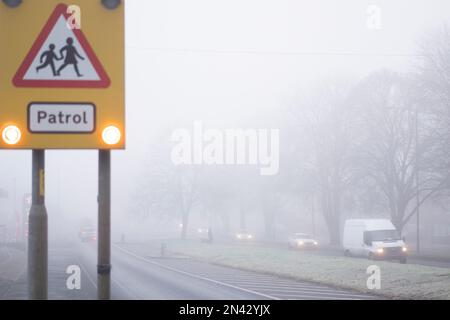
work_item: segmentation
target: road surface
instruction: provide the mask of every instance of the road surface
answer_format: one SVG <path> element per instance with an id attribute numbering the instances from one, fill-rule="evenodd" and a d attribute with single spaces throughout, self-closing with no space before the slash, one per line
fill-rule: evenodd
<path id="1" fill-rule="evenodd" d="M 213 265 L 184 257 L 172 257 L 160 258 L 157 253 L 151 256 L 145 256 L 121 246 L 113 245 L 112 250 L 112 299 L 175 300 L 251 300 L 294 299 L 371 299 L 375 297 L 346 290 L 339 289 L 307 282 L 303 282 Z M 69 242 L 64 244 L 51 244 L 49 252 L 49 299 L 96 299 L 96 243 Z M 8 288 L 1 298 L 6 299 L 26 299 L 26 274 L 20 280 Z M 67 290 L 66 281 L 69 276 L 65 270 L 71 265 L 78 265 L 81 270 L 81 290 Z M 0 288 L 2 283 L 0 279 Z"/>

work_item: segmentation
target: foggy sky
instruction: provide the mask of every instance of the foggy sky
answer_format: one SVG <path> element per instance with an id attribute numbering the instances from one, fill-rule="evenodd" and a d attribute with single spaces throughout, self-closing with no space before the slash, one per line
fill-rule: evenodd
<path id="1" fill-rule="evenodd" d="M 163 128 L 176 129 L 179 124 L 200 120 L 211 126 L 229 126 L 279 112 L 297 93 L 324 77 L 332 77 L 343 74 L 358 78 L 380 68 L 390 68 L 402 71 L 409 70 L 417 56 L 417 43 L 424 34 L 450 21 L 450 2 L 446 0 L 313 0 L 308 1 L 288 0 L 161 0 L 156 1 L 126 0 L 127 56 L 126 66 L 127 82 L 127 150 L 113 153 L 113 214 L 115 218 L 122 217 L 128 208 L 129 195 L 144 163 L 148 144 Z M 50 225 L 54 216 L 75 217 L 96 216 L 97 166 L 95 151 L 52 151 L 47 153 L 47 200 Z M 11 196 L 16 181 L 16 203 L 20 210 L 22 193 L 30 192 L 31 153 L 27 151 L 0 151 L 0 187 L 8 190 Z M 380 5 L 382 12 L 382 29 L 377 31 L 366 29 L 366 9 L 369 4 Z"/>

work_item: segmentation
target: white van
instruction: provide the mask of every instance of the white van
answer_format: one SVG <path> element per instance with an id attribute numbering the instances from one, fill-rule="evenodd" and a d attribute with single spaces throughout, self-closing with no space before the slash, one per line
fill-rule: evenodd
<path id="1" fill-rule="evenodd" d="M 407 248 L 404 241 L 400 236 L 396 229 L 390 220 L 384 219 L 350 219 L 345 222 L 343 238 L 343 245 L 346 255 L 364 256 L 370 259 L 393 259 L 398 260 L 402 263 L 406 263 L 407 255 Z"/>

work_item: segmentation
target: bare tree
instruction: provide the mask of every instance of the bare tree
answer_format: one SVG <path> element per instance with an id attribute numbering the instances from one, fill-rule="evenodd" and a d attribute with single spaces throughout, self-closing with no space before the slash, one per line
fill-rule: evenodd
<path id="1" fill-rule="evenodd" d="M 173 188 L 175 201 L 178 205 L 178 208 L 181 215 L 182 221 L 182 225 L 181 238 L 186 239 L 189 222 L 189 217 L 192 209 L 198 200 L 198 180 L 199 170 L 194 167 L 178 167 L 175 171 Z"/>
<path id="2" fill-rule="evenodd" d="M 418 91 L 421 93 L 427 113 L 433 117 L 433 128 L 435 132 L 435 136 L 439 143 L 434 152 L 440 155 L 434 159 L 439 159 L 442 173 L 445 177 L 447 175 L 450 167 L 450 30 L 448 26 L 444 26 L 430 33 L 422 39 L 420 44 L 421 56 L 417 69 L 418 73 L 417 82 Z"/>
<path id="3" fill-rule="evenodd" d="M 450 115 L 450 29 L 446 26 L 443 27 L 429 34 L 421 40 L 420 44 L 421 58 L 418 65 L 418 72 L 420 76 L 421 90 L 422 94 L 426 97 L 428 102 L 432 103 L 431 108 L 440 109 L 441 116 L 446 116 L 447 120 Z"/>
<path id="4" fill-rule="evenodd" d="M 181 221 L 181 238 L 186 239 L 189 222 L 189 216 L 193 207 L 198 203 L 198 182 L 199 168 L 188 166 L 175 166 L 171 161 L 169 157 L 170 153 L 168 148 L 160 145 L 156 146 L 155 145 L 150 148 L 150 156 L 145 170 L 140 179 L 139 188 L 133 196 L 133 203 L 135 203 L 135 212 L 142 218 L 150 216 L 155 216 L 160 218 L 167 217 L 179 217 Z"/>
<path id="5" fill-rule="evenodd" d="M 352 103 L 357 105 L 359 117 L 359 129 L 354 141 L 358 146 L 355 156 L 355 175 L 364 180 L 370 185 L 374 182 L 385 198 L 387 209 L 395 226 L 400 232 L 422 204 L 445 184 L 446 177 L 442 178 L 438 169 L 438 159 L 434 152 L 439 141 L 435 135 L 433 120 L 421 108 L 421 100 L 417 93 L 417 88 L 411 75 L 403 76 L 390 71 L 380 71 L 363 80 L 352 92 Z M 418 123 L 419 112 L 422 118 L 420 129 Z M 416 178 L 420 172 L 420 179 Z M 417 195 L 420 199 L 417 203 Z"/>
<path id="6" fill-rule="evenodd" d="M 233 173 L 233 171 L 226 167 L 212 167 L 206 166 L 202 168 L 202 173 L 199 177 L 198 188 L 198 203 L 208 215 L 209 219 L 218 218 L 222 223 L 225 234 L 229 235 L 231 231 L 230 228 L 230 222 L 229 209 L 230 205 L 236 197 L 235 192 L 235 186 L 236 179 Z M 212 221 L 208 221 L 208 227 L 211 227 L 210 222 Z"/>
<path id="7" fill-rule="evenodd" d="M 338 86 L 333 82 L 328 82 L 321 86 L 292 110 L 295 117 L 297 132 L 296 136 L 298 144 L 296 160 L 300 168 L 299 172 L 310 172 L 298 178 L 313 176 L 313 179 L 307 179 L 310 185 L 309 190 L 316 190 L 321 210 L 328 228 L 330 243 L 337 246 L 340 242 L 340 230 L 342 198 L 348 185 L 350 176 L 349 163 L 351 152 L 351 112 L 346 103 L 348 89 L 347 82 Z"/>

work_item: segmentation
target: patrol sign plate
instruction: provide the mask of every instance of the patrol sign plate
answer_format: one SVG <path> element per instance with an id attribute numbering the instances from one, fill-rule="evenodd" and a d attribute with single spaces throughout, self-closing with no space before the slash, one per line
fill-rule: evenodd
<path id="1" fill-rule="evenodd" d="M 29 105 L 28 114 L 28 127 L 30 132 L 35 133 L 91 133 L 95 131 L 95 106 L 92 104 L 84 104 L 74 103 L 70 104 L 64 103 L 33 103 Z"/>
<path id="2" fill-rule="evenodd" d="M 4 45 L 0 51 L 0 149 L 125 149 L 124 36 L 124 1 L 115 9 L 107 9 L 101 1 L 85 0 L 40 0 L 38 1 L 24 1 L 16 7 L 9 7 L 1 0 L 0 5 L 0 43 Z M 102 131 L 115 126 L 119 134 L 119 139 L 113 144 L 104 141 Z"/>

